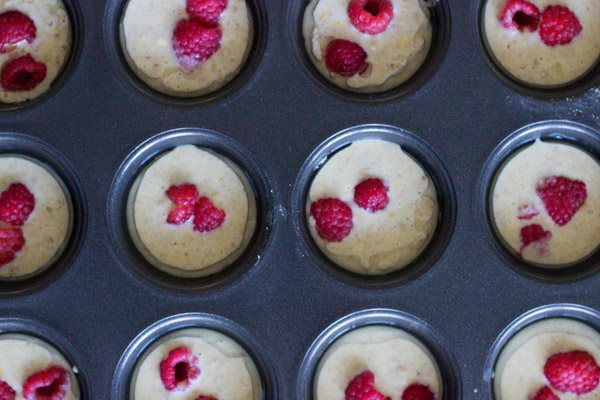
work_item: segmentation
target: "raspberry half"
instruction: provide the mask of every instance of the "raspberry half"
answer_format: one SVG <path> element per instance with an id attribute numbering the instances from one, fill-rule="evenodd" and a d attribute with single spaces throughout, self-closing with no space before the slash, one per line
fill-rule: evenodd
<path id="1" fill-rule="evenodd" d="M 402 400 L 435 400 L 434 394 L 429 387 L 418 383 L 413 383 L 407 387 L 404 391 L 402 395 Z"/>
<path id="2" fill-rule="evenodd" d="M 195 185 L 186 183 L 175 186 L 171 186 L 166 192 L 169 199 L 176 204 L 167 217 L 167 224 L 179 225 L 184 223 L 190 219 L 193 214 L 194 206 L 198 200 L 198 191 Z"/>
<path id="3" fill-rule="evenodd" d="M 15 259 L 17 253 L 21 250 L 25 243 L 25 241 L 22 230 L 19 228 L 8 228 L 0 227 L 0 267 L 4 265 L 9 263 Z"/>
<path id="4" fill-rule="evenodd" d="M 0 81 L 2 88 L 7 91 L 28 91 L 33 89 L 45 79 L 47 71 L 46 64 L 37 61 L 30 55 L 26 55 L 21 57 L 14 59 L 6 64 L 3 69 L 1 74 Z"/>
<path id="5" fill-rule="evenodd" d="M 531 400 L 560 400 L 560 398 L 552 392 L 552 390 L 547 386 L 545 386 L 542 388 L 532 396 L 528 399 Z"/>
<path id="6" fill-rule="evenodd" d="M 352 23 L 360 32 L 375 35 L 386 30 L 386 29 L 393 17 L 393 6 L 390 0 L 352 0 L 349 5 L 348 10 L 348 14 Z"/>
<path id="7" fill-rule="evenodd" d="M 367 60 L 367 54 L 359 44 L 343 39 L 335 39 L 329 43 L 325 52 L 325 63 L 328 70 L 341 76 L 346 77 L 352 76 L 365 70 L 367 67 L 366 58 Z"/>
<path id="8" fill-rule="evenodd" d="M 20 183 L 12 183 L 0 196 L 0 220 L 16 226 L 22 226 L 27 220 L 29 216 L 33 211 L 35 206 L 35 196 L 30 192 L 26 186 Z"/>
<path id="9" fill-rule="evenodd" d="M 219 50 L 222 33 L 219 28 L 207 28 L 194 21 L 181 20 L 177 25 L 174 31 L 173 44 L 173 48 L 181 66 L 185 69 L 192 69 L 197 65 L 205 62 L 215 53 Z"/>
<path id="10" fill-rule="evenodd" d="M 576 15 L 569 9 L 563 6 L 548 6 L 541 15 L 540 29 L 539 33 L 542 40 L 546 45 L 552 46 L 569 44 L 572 40 L 580 34 L 583 29 Z"/>
<path id="11" fill-rule="evenodd" d="M 185 391 L 200 374 L 200 370 L 198 367 L 198 359 L 188 348 L 182 347 L 170 351 L 168 355 L 160 364 L 160 373 L 162 382 L 165 388 L 170 391 Z"/>
<path id="12" fill-rule="evenodd" d="M 380 179 L 367 179 L 356 186 L 354 190 L 354 199 L 358 206 L 371 212 L 375 212 L 384 209 L 387 205 L 389 201 L 387 193 L 389 188 L 385 186 Z"/>
<path id="13" fill-rule="evenodd" d="M 23 397 L 27 400 L 63 400 L 67 395 L 67 388 L 69 384 L 69 376 L 66 370 L 59 366 L 54 366 L 42 371 L 36 372 L 27 379 L 23 387 Z"/>
<path id="14" fill-rule="evenodd" d="M 36 27 L 34 22 L 25 14 L 16 10 L 12 10 L 0 14 L 0 53 L 6 52 L 10 45 L 26 40 L 28 43 L 32 43 L 36 37 Z"/>
<path id="15" fill-rule="evenodd" d="M 511 30 L 517 30 L 522 31 L 526 28 L 533 32 L 537 30 L 540 19 L 540 11 L 535 5 L 525 0 L 511 0 L 507 1 L 500 17 L 500 21 L 504 28 Z"/>
<path id="16" fill-rule="evenodd" d="M 563 392 L 573 393 L 577 395 L 581 395 L 591 392 L 598 386 L 600 379 L 600 369 L 593 356 L 586 352 L 582 351 L 573 351 L 566 353 L 557 353 L 548 358 L 544 367 L 544 374 L 553 387 Z"/>
<path id="17" fill-rule="evenodd" d="M 194 230 L 201 233 L 210 232 L 220 227 L 224 222 L 226 217 L 226 213 L 224 210 L 216 208 L 212 202 L 208 198 L 204 197 L 198 200 L 198 202 L 194 207 Z"/>
<path id="18" fill-rule="evenodd" d="M 362 400 L 363 396 L 370 392 L 374 387 L 375 378 L 373 372 L 366 370 L 354 377 L 349 383 L 345 391 L 345 396 L 346 400 Z"/>
<path id="19" fill-rule="evenodd" d="M 15 391 L 8 383 L 4 381 L 0 381 L 0 400 L 15 400 L 16 396 L 16 392 Z"/>
<path id="20" fill-rule="evenodd" d="M 352 220 L 352 211 L 350 207 L 340 199 L 332 198 L 324 198 L 312 203 L 310 209 L 311 216 L 315 219 L 316 229 L 319 236 L 323 239 L 332 242 L 339 242 L 349 235 L 353 225 Z"/>
<path id="21" fill-rule="evenodd" d="M 548 214 L 557 225 L 562 226 L 567 224 L 577 212 L 584 203 L 587 197 L 586 186 L 584 182 L 577 180 L 572 180 L 563 176 L 553 176 L 544 179 L 541 185 L 536 188 L 536 192 L 544 204 Z"/>
<path id="22" fill-rule="evenodd" d="M 187 3 L 186 9 L 191 19 L 207 27 L 217 27 L 221 15 L 227 6 L 227 0 L 188 0 Z"/>

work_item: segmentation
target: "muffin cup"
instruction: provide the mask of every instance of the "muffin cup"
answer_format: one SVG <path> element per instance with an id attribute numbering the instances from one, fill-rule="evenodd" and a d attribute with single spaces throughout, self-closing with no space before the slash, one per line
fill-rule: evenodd
<path id="1" fill-rule="evenodd" d="M 338 320 L 324 330 L 315 340 L 308 350 L 301 364 L 297 383 L 296 400 L 314 400 L 314 383 L 318 366 L 322 356 L 334 342 L 348 332 L 361 327 L 379 325 L 393 327 L 401 329 L 419 339 L 431 353 L 440 371 L 443 383 L 443 400 L 456 400 L 462 398 L 460 373 L 457 363 L 452 354 L 447 351 L 448 347 L 441 337 L 433 328 L 423 321 L 409 314 L 399 311 L 388 309 L 370 309 L 353 313 Z"/>
<path id="2" fill-rule="evenodd" d="M 514 132 L 501 142 L 494 150 L 483 167 L 477 188 L 476 200 L 473 205 L 473 215 L 481 216 L 482 229 L 486 229 L 492 241 L 494 249 L 501 255 L 503 260 L 512 268 L 525 276 L 550 283 L 566 283 L 587 278 L 598 271 L 598 266 L 600 262 L 600 246 L 588 256 L 581 260 L 561 266 L 545 266 L 541 264 L 535 264 L 522 260 L 517 255 L 504 240 L 498 231 L 493 217 L 492 200 L 493 191 L 497 177 L 502 169 L 518 151 L 531 144 L 537 139 L 547 141 L 572 145 L 590 154 L 596 161 L 600 160 L 600 133 L 584 125 L 568 121 L 560 121 L 552 120 L 530 124 Z"/>
<path id="3" fill-rule="evenodd" d="M 269 361 L 259 349 L 257 341 L 245 329 L 231 321 L 215 315 L 200 313 L 187 313 L 168 317 L 153 324 L 140 333 L 130 344 L 124 352 L 117 365 L 114 375 L 111 388 L 111 399 L 116 400 L 130 399 L 132 379 L 138 363 L 146 350 L 155 342 L 166 335 L 183 329 L 196 328 L 210 329 L 224 334 L 239 344 L 248 354 L 257 368 L 261 381 L 264 400 L 278 400 L 277 380 Z"/>
<path id="4" fill-rule="evenodd" d="M 497 361 L 503 349 L 512 337 L 527 326 L 539 321 L 550 318 L 563 318 L 572 319 L 586 324 L 600 332 L 600 313 L 593 309 L 579 305 L 564 303 L 558 303 L 539 307 L 529 311 L 519 317 L 508 325 L 500 334 L 493 344 L 487 357 L 484 368 L 483 375 L 484 384 L 483 387 L 483 398 L 488 398 L 492 400 L 496 400 L 494 389 L 494 372 Z"/>
<path id="5" fill-rule="evenodd" d="M 69 226 L 61 250 L 42 268 L 28 275 L 11 279 L 0 279 L 0 295 L 16 295 L 27 294 L 40 289 L 58 280 L 71 264 L 80 251 L 87 225 L 84 215 L 87 209 L 85 197 L 79 180 L 72 167 L 60 153 L 49 145 L 33 137 L 21 134 L 9 133 L 0 133 L 0 157 L 9 155 L 23 158 L 41 166 L 54 177 L 65 193 L 69 209 Z"/>
<path id="6" fill-rule="evenodd" d="M 301 251 L 308 254 L 311 260 L 322 268 L 328 273 L 342 282 L 363 288 L 374 289 L 396 286 L 416 278 L 426 272 L 440 258 L 449 242 L 453 232 L 456 218 L 456 198 L 451 178 L 438 155 L 423 141 L 415 135 L 396 127 L 384 125 L 363 125 L 344 130 L 332 136 L 315 149 L 304 164 L 296 181 L 292 196 L 292 209 L 294 225 L 300 240 Z M 319 169 L 333 154 L 354 142 L 365 139 L 381 139 L 400 145 L 404 151 L 417 161 L 433 180 L 437 191 L 439 208 L 439 221 L 432 239 L 420 255 L 406 267 L 384 275 L 364 275 L 351 272 L 339 266 L 329 259 L 318 247 L 310 233 L 307 221 L 306 203 L 312 182 Z"/>
<path id="7" fill-rule="evenodd" d="M 422 65 L 412 77 L 397 87 L 384 92 L 367 94 L 353 92 L 342 88 L 327 80 L 315 67 L 306 49 L 302 30 L 304 13 L 309 0 L 289 0 L 287 23 L 289 40 L 297 60 L 305 74 L 313 83 L 329 94 L 343 100 L 356 103 L 373 104 L 393 101 L 412 94 L 426 84 L 437 71 L 443 60 L 450 41 L 451 29 L 450 8 L 447 0 L 434 0 L 430 2 L 432 6 L 430 10 L 433 30 L 432 42 L 427 57 Z"/>
<path id="8" fill-rule="evenodd" d="M 11 335 L 16 334 L 29 336 L 42 341 L 55 348 L 65 359 L 72 367 L 72 374 L 76 377 L 79 388 L 80 395 L 79 400 L 88 400 L 92 398 L 90 384 L 85 370 L 79 362 L 82 358 L 77 354 L 68 341 L 52 329 L 44 325 L 28 320 L 17 318 L 2 318 L 0 321 L 0 339 L 5 335 Z"/>
<path id="9" fill-rule="evenodd" d="M 121 42 L 121 23 L 128 0 L 108 0 L 105 10 L 104 21 L 104 34 L 105 48 L 108 54 L 109 62 L 122 80 L 128 85 L 149 99 L 164 105 L 179 107 L 192 107 L 220 101 L 240 90 L 248 83 L 261 62 L 266 46 L 268 31 L 268 21 L 266 7 L 263 0 L 245 0 L 252 20 L 251 29 L 252 33 L 243 65 L 235 77 L 229 82 L 215 91 L 196 97 L 178 97 L 162 93 L 152 88 L 140 79 L 129 64 Z"/>
<path id="10" fill-rule="evenodd" d="M 72 38 L 70 53 L 65 62 L 61 71 L 55 79 L 48 90 L 36 98 L 20 103 L 4 103 L 0 102 L 0 113 L 7 112 L 16 112 L 31 108 L 45 102 L 55 95 L 60 89 L 70 78 L 79 60 L 83 48 L 84 38 L 84 34 L 83 18 L 81 10 L 77 0 L 62 0 L 70 19 Z"/>
<path id="11" fill-rule="evenodd" d="M 141 144 L 129 154 L 117 172 L 112 184 L 107 205 L 107 213 L 110 235 L 117 254 L 135 272 L 152 283 L 168 289 L 183 292 L 194 292 L 210 290 L 220 287 L 237 279 L 258 262 L 270 235 L 273 219 L 272 196 L 265 177 L 257 163 L 239 144 L 228 138 L 212 131 L 192 128 L 184 128 L 165 132 L 149 139 Z M 241 170 L 248 182 L 253 193 L 256 200 L 256 222 L 253 235 L 245 251 L 226 268 L 212 275 L 198 278 L 191 277 L 187 278 L 172 275 L 156 267 L 145 257 L 137 246 L 127 223 L 127 209 L 129 194 L 140 172 L 158 155 L 177 146 L 188 144 L 194 145 L 210 150 L 232 162 Z"/>
<path id="12" fill-rule="evenodd" d="M 579 95 L 597 86 L 600 82 L 600 56 L 591 69 L 581 76 L 572 81 L 561 85 L 553 86 L 548 86 L 534 85 L 519 79 L 506 70 L 497 59 L 490 47 L 485 33 L 484 12 L 488 0 L 472 0 L 471 8 L 473 16 L 473 22 L 475 43 L 481 50 L 481 55 L 488 66 L 499 80 L 505 85 L 517 93 L 533 97 L 542 100 L 550 100 L 564 98 Z"/>

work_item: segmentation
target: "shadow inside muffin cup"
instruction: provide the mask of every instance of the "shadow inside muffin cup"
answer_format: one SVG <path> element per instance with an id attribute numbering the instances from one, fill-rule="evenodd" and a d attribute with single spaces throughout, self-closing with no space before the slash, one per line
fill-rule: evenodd
<path id="1" fill-rule="evenodd" d="M 219 316 L 201 313 L 187 313 L 169 317 L 155 323 L 147 328 L 136 337 L 125 350 L 118 363 L 115 371 L 111 388 L 111 400 L 117 400 L 132 399 L 135 379 L 140 364 L 150 352 L 154 348 L 167 336 L 191 329 L 208 329 L 224 335 L 231 339 L 244 349 L 256 367 L 261 386 L 263 400 L 276 400 L 278 396 L 278 389 L 276 376 L 269 361 L 262 352 L 255 338 L 246 330 L 232 321 Z"/>
<path id="2" fill-rule="evenodd" d="M 1 133 L 0 138 L 0 157 L 15 156 L 31 162 L 41 167 L 53 177 L 64 192 L 69 210 L 69 219 L 68 226 L 63 243 L 58 251 L 44 266 L 30 274 L 14 278 L 0 278 L 0 295 L 15 295 L 26 294 L 40 289 L 58 280 L 75 259 L 80 250 L 85 232 L 86 224 L 83 215 L 86 209 L 86 201 L 79 181 L 72 168 L 64 158 L 54 149 L 42 141 L 26 135 L 9 133 Z"/>
<path id="3" fill-rule="evenodd" d="M 600 56 L 593 66 L 585 73 L 571 81 L 566 83 L 554 86 L 549 86 L 537 85 L 526 82 L 516 77 L 507 70 L 502 65 L 495 56 L 490 46 L 485 33 L 485 8 L 488 0 L 472 0 L 472 10 L 475 10 L 475 20 L 473 25 L 476 31 L 476 40 L 481 50 L 483 58 L 496 77 L 504 84 L 518 93 L 544 100 L 550 100 L 563 98 L 580 95 L 600 84 Z"/>
<path id="4" fill-rule="evenodd" d="M 563 303 L 542 306 L 531 310 L 520 316 L 509 324 L 500 334 L 493 343 L 491 347 L 484 365 L 483 374 L 484 388 L 483 398 L 494 400 L 501 400 L 496 397 L 494 389 L 494 378 L 496 365 L 502 351 L 508 343 L 514 336 L 525 328 L 537 322 L 552 318 L 571 319 L 578 322 L 584 323 L 600 333 L 600 313 L 593 309 L 580 305 Z"/>
<path id="5" fill-rule="evenodd" d="M 426 143 L 416 136 L 399 128 L 385 125 L 363 125 L 344 130 L 332 136 L 314 150 L 302 167 L 295 184 L 292 196 L 293 202 L 292 207 L 294 215 L 293 219 L 297 233 L 300 237 L 300 243 L 304 252 L 308 253 L 313 261 L 335 278 L 347 284 L 368 289 L 388 288 L 408 282 L 424 274 L 440 258 L 449 242 L 453 232 L 456 218 L 456 201 L 454 189 L 450 176 L 438 155 Z M 406 266 L 396 271 L 383 275 L 365 275 L 352 272 L 338 265 L 329 259 L 317 245 L 310 232 L 306 207 L 311 185 L 320 168 L 336 153 L 356 141 L 366 139 L 379 139 L 400 145 L 403 151 L 416 161 L 424 170 L 434 183 L 438 195 L 439 213 L 437 226 L 429 243 L 419 256 Z"/>
<path id="6" fill-rule="evenodd" d="M 271 196 L 266 179 L 255 160 L 236 142 L 224 136 L 208 130 L 185 128 L 165 132 L 149 139 L 133 150 L 120 167 L 116 174 L 111 187 L 107 207 L 110 236 L 119 256 L 124 259 L 132 270 L 152 283 L 171 290 L 186 292 L 192 292 L 216 289 L 237 279 L 257 263 L 269 237 L 272 223 L 272 205 Z M 191 274 L 186 275 L 183 271 L 156 264 L 156 260 L 146 250 L 141 241 L 130 228 L 135 227 L 127 210 L 132 203 L 139 176 L 156 158 L 178 146 L 190 144 L 219 156 L 234 170 L 242 182 L 248 184 L 244 188 L 248 195 L 250 204 L 254 199 L 256 206 L 256 222 L 246 247 L 237 258 L 228 261 L 228 266 L 216 273 L 201 277 Z"/>
<path id="7" fill-rule="evenodd" d="M 162 93 L 146 84 L 136 73 L 134 63 L 126 52 L 122 23 L 128 0 L 108 0 L 105 11 L 104 24 L 105 47 L 111 64 L 121 78 L 130 86 L 149 99 L 166 105 L 183 107 L 201 105 L 221 100 L 226 97 L 231 95 L 245 86 L 249 81 L 261 62 L 265 50 L 268 33 L 268 20 L 264 0 L 245 0 L 251 21 L 249 41 L 241 68 L 235 76 L 223 86 L 214 91 L 200 95 L 190 96 L 183 93 L 179 96 Z"/>
<path id="8" fill-rule="evenodd" d="M 43 103 L 55 95 L 71 76 L 78 62 L 83 46 L 84 39 L 83 36 L 84 29 L 83 24 L 83 17 L 77 0 L 61 0 L 63 3 L 70 19 L 72 40 L 70 52 L 60 72 L 56 77 L 48 90 L 37 97 L 33 99 L 18 103 L 4 103 L 0 102 L 0 113 L 5 112 L 16 112 L 36 106 Z M 0 64 L 0 70 L 4 67 Z"/>
<path id="9" fill-rule="evenodd" d="M 68 341 L 52 329 L 46 326 L 33 321 L 19 318 L 4 318 L 0 320 L 0 340 L 7 339 L 26 339 L 29 337 L 39 344 L 45 346 L 49 346 L 58 352 L 66 361 L 71 367 L 71 372 L 77 381 L 79 392 L 78 400 L 91 400 L 91 389 L 88 377 L 86 371 L 78 361 L 82 359 Z"/>
<path id="10" fill-rule="evenodd" d="M 299 369 L 296 393 L 296 400 L 313 400 L 315 396 L 315 380 L 320 361 L 330 346 L 344 335 L 356 329 L 371 326 L 386 326 L 400 329 L 413 336 L 421 342 L 433 356 L 441 375 L 443 392 L 442 400 L 456 400 L 461 398 L 461 380 L 458 365 L 444 340 L 435 329 L 423 321 L 407 313 L 390 309 L 369 309 L 350 314 L 338 320 L 325 329 L 315 340 L 306 353 Z"/>
<path id="11" fill-rule="evenodd" d="M 302 68 L 311 81 L 331 95 L 347 101 L 363 103 L 376 103 L 390 101 L 412 94 L 425 85 L 437 71 L 443 60 L 450 41 L 451 31 L 450 8 L 447 0 L 433 0 L 429 2 L 430 19 L 433 30 L 432 41 L 426 59 L 413 76 L 403 83 L 396 87 L 380 93 L 358 93 L 339 87 L 324 77 L 315 66 L 306 48 L 305 39 L 303 35 L 303 24 L 304 14 L 310 0 L 290 0 L 288 14 L 288 21 L 290 41 L 294 49 Z"/>
<path id="12" fill-rule="evenodd" d="M 597 272 L 600 264 L 600 246 L 582 259 L 563 265 L 547 265 L 531 263 L 519 258 L 517 254 L 503 238 L 497 228 L 493 214 L 493 193 L 496 181 L 504 166 L 518 153 L 531 145 L 538 139 L 543 141 L 570 145 L 591 155 L 596 161 L 600 160 L 600 133 L 584 125 L 568 121 L 543 121 L 526 126 L 516 131 L 501 142 L 491 154 L 483 168 L 477 190 L 477 202 L 476 207 L 481 207 L 481 210 L 476 211 L 476 215 L 482 215 L 485 226 L 496 250 L 511 268 L 527 277 L 551 283 L 567 283 L 587 278 Z"/>

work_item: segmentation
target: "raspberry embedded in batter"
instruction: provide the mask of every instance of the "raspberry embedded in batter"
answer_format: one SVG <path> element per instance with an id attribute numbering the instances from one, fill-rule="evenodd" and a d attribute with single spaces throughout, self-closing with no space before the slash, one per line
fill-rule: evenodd
<path id="1" fill-rule="evenodd" d="M 500 20 L 504 28 L 518 30 L 522 32 L 525 28 L 532 32 L 537 30 L 540 19 L 540 11 L 535 5 L 525 0 L 509 0 L 505 6 L 500 17 Z"/>
<path id="2" fill-rule="evenodd" d="M 586 184 L 579 180 L 573 180 L 563 176 L 552 176 L 544 179 L 542 183 L 536 187 L 536 191 L 543 203 L 548 214 L 557 225 L 562 226 L 566 225 L 573 217 L 584 203 L 587 197 Z"/>
<path id="3" fill-rule="evenodd" d="M 12 183 L 0 196 L 0 220 L 12 225 L 21 226 L 25 223 L 34 209 L 35 205 L 35 196 L 30 192 L 26 186 L 20 183 Z"/>
<path id="4" fill-rule="evenodd" d="M 24 91 L 29 91 L 35 88 L 46 78 L 47 68 L 45 64 L 37 61 L 30 55 L 27 55 L 14 59 L 6 64 L 3 68 L 1 74 L 1 85 L 4 90 L 13 92 Z"/>
<path id="5" fill-rule="evenodd" d="M 407 387 L 403 393 L 401 400 L 435 400 L 434 394 L 428 386 L 418 383 L 413 383 Z"/>
<path id="6" fill-rule="evenodd" d="M 24 40 L 32 44 L 36 37 L 36 28 L 35 24 L 31 18 L 22 12 L 15 10 L 10 10 L 0 14 L 0 54 L 8 51 L 18 43 Z"/>
<path id="7" fill-rule="evenodd" d="M 15 400 L 16 394 L 15 390 L 6 382 L 0 380 L 0 400 Z"/>
<path id="8" fill-rule="evenodd" d="M 202 196 L 194 207 L 194 230 L 201 233 L 210 232 L 220 227 L 224 223 L 226 216 L 226 211 L 219 209 L 207 198 Z"/>
<path id="9" fill-rule="evenodd" d="M 181 347 L 170 351 L 168 355 L 160 364 L 160 374 L 162 382 L 165 388 L 170 391 L 183 391 L 187 390 L 193 381 L 198 378 L 201 372 L 198 366 L 198 358 L 187 348 Z"/>
<path id="10" fill-rule="evenodd" d="M 375 35 L 385 31 L 393 17 L 393 6 L 390 0 L 352 0 L 348 8 L 348 15 L 353 25 L 360 31 L 371 35 Z"/>
<path id="11" fill-rule="evenodd" d="M 356 186 L 354 190 L 354 199 L 359 207 L 371 212 L 375 212 L 384 209 L 387 205 L 389 201 L 388 192 L 389 190 L 380 179 L 372 178 L 363 181 Z"/>
<path id="12" fill-rule="evenodd" d="M 314 218 L 318 235 L 323 239 L 332 242 L 339 242 L 349 235 L 353 225 L 352 220 L 352 211 L 350 207 L 340 199 L 332 198 L 324 198 L 312 203 L 310 209 L 310 215 Z"/>
<path id="13" fill-rule="evenodd" d="M 59 366 L 54 366 L 45 370 L 34 373 L 33 375 L 29 376 L 23 386 L 23 397 L 27 400 L 63 400 L 67 395 L 67 389 L 69 385 L 69 376 L 66 370 Z"/>
<path id="14" fill-rule="evenodd" d="M 528 400 L 560 400 L 560 398 L 555 394 L 553 392 L 548 386 L 544 386 L 537 392 L 532 396 L 528 398 L 530 399 Z"/>
<path id="15" fill-rule="evenodd" d="M 571 351 L 573 352 L 559 353 L 555 354 L 548 358 L 544 367 L 544 374 L 553 387 L 560 391 L 582 395 L 586 394 L 596 389 L 600 381 L 600 367 L 592 355 L 584 351 Z"/>
<path id="16" fill-rule="evenodd" d="M 539 33 L 542 40 L 546 45 L 550 46 L 565 45 L 570 43 L 582 32 L 583 28 L 576 15 L 568 8 L 564 6 L 557 5 L 547 7 L 541 15 L 540 29 Z"/>
<path id="17" fill-rule="evenodd" d="M 367 54 L 361 46 L 356 43 L 342 39 L 335 39 L 329 43 L 325 52 L 325 63 L 329 71 L 344 77 L 349 77 L 362 72 L 367 68 Z"/>
<path id="18" fill-rule="evenodd" d="M 9 263 L 15 259 L 18 252 L 23 248 L 25 241 L 22 230 L 19 228 L 12 228 L 0 227 L 0 267 Z"/>
<path id="19" fill-rule="evenodd" d="M 228 3 L 227 0 L 187 0 L 186 10 L 191 19 L 207 27 L 217 27 L 221 15 L 226 8 Z"/>
<path id="20" fill-rule="evenodd" d="M 222 33 L 219 28 L 208 28 L 203 26 L 195 21 L 181 20 L 175 28 L 173 35 L 173 48 L 181 66 L 185 69 L 191 69 L 206 62 L 209 58 L 219 50 L 221 43 Z"/>

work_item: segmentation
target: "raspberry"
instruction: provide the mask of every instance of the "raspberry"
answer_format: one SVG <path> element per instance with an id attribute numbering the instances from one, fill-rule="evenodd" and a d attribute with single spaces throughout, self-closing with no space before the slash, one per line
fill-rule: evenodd
<path id="1" fill-rule="evenodd" d="M 539 212 L 535 206 L 531 205 L 523 205 L 518 208 L 518 219 L 525 220 L 530 220 L 536 216 L 539 215 Z"/>
<path id="2" fill-rule="evenodd" d="M 187 11 L 191 19 L 205 26 L 206 27 L 213 28 L 218 26 L 219 18 L 227 6 L 227 0 L 187 0 Z"/>
<path id="3" fill-rule="evenodd" d="M 536 192 L 543 202 L 548 213 L 554 222 L 560 226 L 566 225 L 576 213 L 586 200 L 587 196 L 586 186 L 584 182 L 578 180 L 574 180 L 561 176 L 553 176 L 544 179 L 543 183 L 536 188 Z"/>
<path id="4" fill-rule="evenodd" d="M 35 203 L 34 195 L 30 192 L 26 186 L 20 183 L 12 183 L 0 196 L 0 220 L 16 226 L 22 226 L 34 209 Z"/>
<path id="5" fill-rule="evenodd" d="M 325 61 L 327 69 L 332 72 L 344 77 L 350 77 L 365 70 L 367 67 L 366 58 L 367 60 L 367 54 L 359 44 L 343 39 L 336 39 L 329 43 L 325 53 Z"/>
<path id="6" fill-rule="evenodd" d="M 173 44 L 173 48 L 178 59 L 181 65 L 184 69 L 190 69 L 205 62 L 215 53 L 219 50 L 222 33 L 219 28 L 207 28 L 194 21 L 181 20 L 177 25 L 174 31 Z"/>
<path id="7" fill-rule="evenodd" d="M 368 179 L 355 186 L 354 199 L 358 206 L 369 211 L 374 212 L 384 209 L 387 205 L 389 201 L 387 193 L 388 189 L 380 179 Z"/>
<path id="8" fill-rule="evenodd" d="M 537 393 L 529 398 L 529 400 L 560 400 L 560 398 L 552 392 L 552 390 L 547 386 L 542 387 Z"/>
<path id="9" fill-rule="evenodd" d="M 435 398 L 433 392 L 428 388 L 430 387 L 417 383 L 413 383 L 405 389 L 402 395 L 401 400 L 434 400 Z"/>
<path id="10" fill-rule="evenodd" d="M 592 391 L 597 387 L 600 380 L 600 368 L 593 357 L 589 353 L 581 351 L 573 351 L 568 353 L 557 353 L 548 358 L 544 367 L 544 374 L 553 387 L 563 392 L 568 392 L 580 395 L 588 393 Z"/>
<path id="11" fill-rule="evenodd" d="M 167 357 L 160 364 L 160 373 L 162 382 L 166 389 L 170 391 L 185 391 L 200 374 L 200 370 L 197 365 L 199 360 L 188 348 L 182 347 L 170 351 Z"/>
<path id="12" fill-rule="evenodd" d="M 25 241 L 22 230 L 19 228 L 6 228 L 0 227 L 0 267 L 14 260 L 16 253 L 20 251 L 24 245 Z"/>
<path id="13" fill-rule="evenodd" d="M 7 383 L 3 381 L 0 381 L 0 400 L 15 400 L 16 396 L 16 393 L 14 389 Z"/>
<path id="14" fill-rule="evenodd" d="M 204 197 L 199 199 L 194 208 L 194 230 L 201 233 L 213 231 L 221 226 L 226 218 L 226 214 L 224 210 L 216 208 L 212 202 L 208 198 Z"/>
<path id="15" fill-rule="evenodd" d="M 25 40 L 29 43 L 32 43 L 36 37 L 36 27 L 34 22 L 26 15 L 18 11 L 13 10 L 0 14 L 0 53 L 6 52 L 8 46 Z"/>
<path id="16" fill-rule="evenodd" d="M 197 202 L 198 198 L 198 191 L 195 185 L 187 183 L 184 183 L 177 186 L 170 186 L 166 193 L 169 199 L 178 206 L 193 205 Z"/>
<path id="17" fill-rule="evenodd" d="M 545 44 L 550 46 L 565 45 L 571 42 L 574 38 L 580 34 L 583 29 L 576 15 L 566 7 L 562 6 L 548 6 L 541 15 L 540 29 L 539 33 L 542 40 Z"/>
<path id="18" fill-rule="evenodd" d="M 349 235 L 353 226 L 352 219 L 352 211 L 349 206 L 340 199 L 332 198 L 321 199 L 311 204 L 310 213 L 315 220 L 317 233 L 323 239 L 332 242 L 339 242 Z"/>
<path id="19" fill-rule="evenodd" d="M 385 31 L 390 22 L 393 17 L 393 6 L 390 0 L 352 0 L 349 5 L 348 10 L 348 14 L 352 23 L 360 32 L 375 35 L 384 31 Z"/>
<path id="20" fill-rule="evenodd" d="M 511 30 L 517 29 L 522 32 L 526 28 L 533 32 L 537 30 L 540 19 L 540 11 L 535 5 L 525 0 L 511 0 L 507 1 L 500 17 L 500 21 L 504 28 Z"/>
<path id="21" fill-rule="evenodd" d="M 375 380 L 374 375 L 371 371 L 367 370 L 361 373 L 353 378 L 349 383 L 345 391 L 345 396 L 346 400 L 362 400 L 364 395 L 368 394 L 374 387 Z"/>
<path id="22" fill-rule="evenodd" d="M 47 69 L 45 64 L 37 61 L 30 55 L 26 55 L 21 57 L 14 59 L 6 64 L 2 71 L 0 79 L 2 88 L 7 91 L 28 91 L 33 89 L 46 78 Z"/>
<path id="23" fill-rule="evenodd" d="M 59 366 L 54 366 L 42 371 L 37 372 L 27 378 L 27 379 L 23 386 L 23 397 L 27 400 L 63 400 L 67 395 L 67 387 L 69 384 L 69 376 L 66 370 Z"/>
<path id="24" fill-rule="evenodd" d="M 194 205 L 198 202 L 198 192 L 196 186 L 188 183 L 184 183 L 177 186 L 171 186 L 166 192 L 167 195 L 172 202 L 176 204 L 176 206 L 169 214 L 167 218 L 167 223 L 177 225 L 183 224 L 193 216 Z"/>

